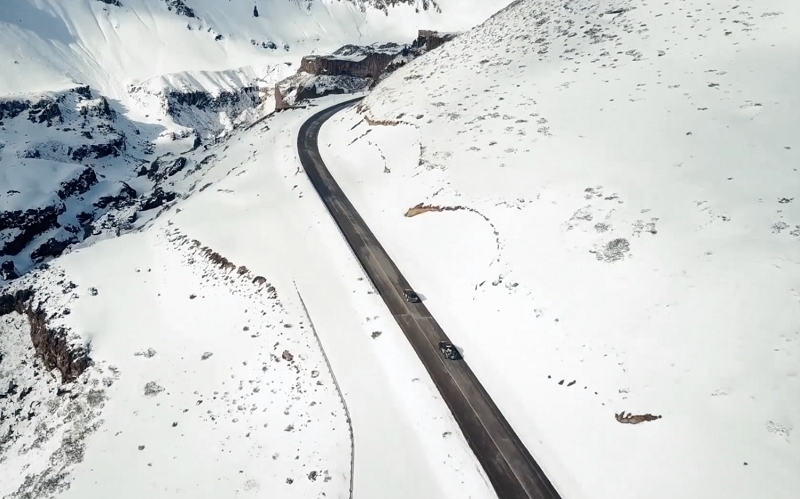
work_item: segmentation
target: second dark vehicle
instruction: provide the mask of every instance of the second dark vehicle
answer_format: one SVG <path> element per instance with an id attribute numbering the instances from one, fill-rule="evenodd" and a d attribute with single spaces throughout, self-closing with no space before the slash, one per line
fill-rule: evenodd
<path id="1" fill-rule="evenodd" d="M 451 360 L 462 360 L 463 358 L 457 348 L 451 343 L 444 341 L 440 341 L 438 345 L 440 350 L 446 359 Z"/>
<path id="2" fill-rule="evenodd" d="M 404 289 L 403 294 L 406 300 L 410 303 L 417 303 L 421 302 L 421 300 L 417 293 L 411 289 Z"/>

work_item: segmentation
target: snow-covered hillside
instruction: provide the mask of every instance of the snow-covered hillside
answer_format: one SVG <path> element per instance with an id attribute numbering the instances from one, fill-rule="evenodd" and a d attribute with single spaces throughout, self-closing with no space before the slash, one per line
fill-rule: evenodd
<path id="1" fill-rule="evenodd" d="M 296 130 L 315 108 L 277 114 L 260 125 L 221 140 L 218 145 L 185 153 L 189 164 L 200 164 L 211 150 L 218 155 L 202 165 L 203 187 L 134 233 L 87 244 L 12 282 L 0 294 L 0 408 L 0 495 L 16 499 L 31 497 L 140 497 L 339 497 L 379 497 L 391 499 L 426 497 L 485 499 L 495 495 L 422 365 L 337 231 L 295 158 Z M 28 320 L 7 307 L 4 294 L 33 287 L 32 311 L 41 305 L 52 329 L 64 332 L 64 339 L 88 349 L 94 362 L 75 382 L 62 385 L 58 372 L 45 369 L 30 344 Z M 328 97 L 321 105 L 336 103 Z"/>
<path id="2" fill-rule="evenodd" d="M 348 43 L 411 42 L 420 28 L 462 30 L 481 21 L 509 0 L 258 0 L 8 0 L 0 6 L 0 168 L 0 496 L 14 499 L 64 497 L 276 497 L 492 498 L 491 487 L 421 365 L 344 244 L 302 174 L 293 152 L 297 129 L 313 109 L 273 114 L 275 85 L 295 72 L 302 55 L 331 52 Z"/>
<path id="3" fill-rule="evenodd" d="M 5 64 L 0 76 L 0 94 L 62 90 L 77 85 L 89 85 L 109 97 L 125 100 L 127 84 L 138 84 L 155 76 L 186 71 L 217 71 L 246 66 L 293 62 L 311 51 L 330 52 L 347 43 L 412 40 L 419 28 L 459 30 L 475 25 L 509 2 L 504 0 L 257 0 L 5 0 L 0 3 L 0 60 Z"/>
<path id="4" fill-rule="evenodd" d="M 564 498 L 792 498 L 800 488 L 800 450 L 795 433 L 800 423 L 800 196 L 800 140 L 800 102 L 796 89 L 800 68 L 800 5 L 790 0 L 737 0 L 664 2 L 613 0 L 520 0 L 479 27 L 397 71 L 374 90 L 358 108 L 339 115 L 321 130 L 322 157 L 379 239 L 430 307 Z M 620 412 L 663 417 L 634 425 Z"/>

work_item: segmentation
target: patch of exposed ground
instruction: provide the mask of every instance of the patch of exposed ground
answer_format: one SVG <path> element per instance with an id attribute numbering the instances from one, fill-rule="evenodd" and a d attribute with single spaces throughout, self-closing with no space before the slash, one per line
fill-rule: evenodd
<path id="1" fill-rule="evenodd" d="M 447 206 L 427 205 L 423 203 L 419 203 L 419 204 L 408 209 L 404 216 L 407 217 L 413 217 L 424 213 L 431 212 L 456 211 L 473 211 L 463 206 Z"/>

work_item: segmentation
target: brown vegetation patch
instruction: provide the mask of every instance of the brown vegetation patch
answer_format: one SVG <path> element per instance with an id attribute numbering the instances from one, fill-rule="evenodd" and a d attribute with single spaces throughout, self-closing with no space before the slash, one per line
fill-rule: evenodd
<path id="1" fill-rule="evenodd" d="M 413 217 L 423 213 L 430 212 L 457 211 L 465 210 L 472 211 L 467 208 L 462 206 L 447 206 L 427 205 L 423 203 L 419 203 L 419 204 L 408 209 L 404 216 L 409 217 Z"/>
<path id="2" fill-rule="evenodd" d="M 373 119 L 368 116 L 363 117 L 367 123 L 371 126 L 396 126 L 401 123 L 400 121 L 388 119 L 380 120 Z"/>
<path id="3" fill-rule="evenodd" d="M 172 242 L 177 243 L 179 247 L 185 244 L 189 244 L 190 250 L 195 253 L 199 252 L 204 259 L 228 273 L 223 279 L 227 281 L 238 276 L 243 279 L 249 280 L 253 284 L 259 287 L 258 291 L 265 290 L 270 299 L 277 299 L 277 292 L 275 287 L 267 282 L 266 278 L 262 276 L 254 276 L 250 270 L 244 265 L 238 266 L 217 252 L 207 246 L 203 246 L 201 242 L 195 239 L 190 241 L 187 236 L 176 230 L 169 233 Z M 235 270 L 235 276 L 229 275 Z"/>

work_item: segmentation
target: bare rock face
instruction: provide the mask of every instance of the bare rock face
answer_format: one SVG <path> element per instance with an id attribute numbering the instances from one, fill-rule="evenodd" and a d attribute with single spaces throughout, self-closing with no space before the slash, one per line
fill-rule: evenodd
<path id="1" fill-rule="evenodd" d="M 96 208 L 101 209 L 112 207 L 116 209 L 121 209 L 134 203 L 137 196 L 137 191 L 124 182 L 122 182 L 119 194 L 115 196 L 102 196 L 92 205 Z"/>
<path id="2" fill-rule="evenodd" d="M 297 74 L 278 83 L 275 88 L 275 109 L 278 111 L 292 107 L 295 103 L 332 94 L 352 93 L 372 87 L 391 73 L 417 57 L 455 38 L 456 34 L 425 30 L 420 30 L 417 39 L 410 45 L 402 45 L 394 43 L 376 44 L 367 46 L 345 45 L 330 55 L 313 55 L 303 57 Z M 389 2 L 391 6 L 401 2 Z"/>
<path id="3" fill-rule="evenodd" d="M 62 124 L 63 120 L 61 111 L 57 103 L 44 98 L 30 107 L 28 119 L 34 123 L 47 123 L 47 126 L 52 126 L 56 121 Z"/>
<path id="4" fill-rule="evenodd" d="M 167 177 L 171 177 L 183 170 L 188 165 L 188 159 L 182 156 L 181 156 L 173 160 L 169 160 L 162 157 L 157 159 L 151 163 L 151 166 L 147 173 L 147 177 L 157 183 L 162 181 Z"/>
<path id="5" fill-rule="evenodd" d="M 169 191 L 165 191 L 160 187 L 156 187 L 150 194 L 141 201 L 141 205 L 140 207 L 141 211 L 147 211 L 159 207 L 176 199 L 177 195 L 175 192 Z"/>
<path id="6" fill-rule="evenodd" d="M 196 15 L 193 9 L 189 7 L 181 0 L 163 0 L 166 4 L 169 11 L 173 11 L 177 14 L 190 18 L 195 18 Z"/>
<path id="7" fill-rule="evenodd" d="M 16 279 L 20 276 L 12 260 L 8 260 L 0 263 L 0 279 L 8 281 Z"/>
<path id="8" fill-rule="evenodd" d="M 70 237 L 66 239 L 51 238 L 34 250 L 31 254 L 31 260 L 35 263 L 39 263 L 43 261 L 47 258 L 59 256 L 69 247 L 79 241 L 76 237 Z"/>
<path id="9" fill-rule="evenodd" d="M 38 235 L 58 226 L 58 217 L 67 210 L 62 202 L 55 205 L 47 206 L 43 208 L 34 209 L 0 212 L 0 232 L 14 228 L 16 235 L 8 239 L 0 247 L 0 256 L 10 256 L 17 255 Z"/>
<path id="10" fill-rule="evenodd" d="M 19 277 L 47 259 L 59 256 L 68 246 L 93 236 L 130 230 L 140 203 L 145 209 L 160 206 L 177 196 L 157 184 L 178 182 L 178 172 L 188 173 L 188 160 L 182 157 L 157 160 L 149 170 L 143 157 L 153 152 L 152 137 L 142 137 L 139 125 L 114 109 L 108 99 L 95 93 L 86 85 L 66 90 L 11 98 L 0 97 L 0 175 L 4 182 L 0 189 L 0 276 L 5 282 Z M 215 96 L 193 94 L 169 96 L 170 110 L 177 116 L 192 112 L 198 106 L 209 107 L 208 115 L 212 115 L 225 105 L 236 103 L 249 108 L 254 104 L 245 96 L 236 94 Z M 46 162 L 59 172 L 58 176 L 44 175 L 34 183 L 41 195 L 31 196 L 23 190 L 33 186 L 22 173 L 37 169 Z M 149 182 L 136 181 L 138 192 L 122 180 L 141 166 Z M 199 146 L 201 141 L 198 135 L 194 145 Z"/>
<path id="11" fill-rule="evenodd" d="M 26 316 L 29 324 L 31 341 L 36 352 L 47 369 L 57 369 L 61 373 L 62 383 L 70 383 L 76 379 L 92 364 L 87 347 L 71 343 L 68 339 L 68 332 L 62 328 L 52 329 L 48 327 L 46 312 L 38 306 L 34 310 L 32 302 L 34 294 L 32 290 L 19 290 L 12 294 L 0 295 L 0 316 L 15 312 Z"/>
<path id="12" fill-rule="evenodd" d="M 0 123 L 4 118 L 12 119 L 18 116 L 29 107 L 29 103 L 20 100 L 8 99 L 0 100 Z"/>
<path id="13" fill-rule="evenodd" d="M 299 71 L 314 75 L 349 76 L 363 78 L 374 78 L 381 74 L 397 54 L 401 52 L 402 48 L 395 53 L 387 52 L 374 52 L 363 55 L 341 56 L 337 53 L 351 47 L 344 47 L 331 56 L 306 56 L 302 58 Z"/>
<path id="14" fill-rule="evenodd" d="M 84 194 L 92 187 L 98 183 L 98 179 L 94 170 L 90 167 L 86 167 L 84 170 L 79 176 L 61 184 L 61 188 L 57 193 L 58 197 L 63 200 L 73 196 L 78 196 Z"/>
<path id="15" fill-rule="evenodd" d="M 418 37 L 413 44 L 412 47 L 420 49 L 427 52 L 435 49 L 447 42 L 455 38 L 458 34 L 427 30 L 418 30 Z"/>

